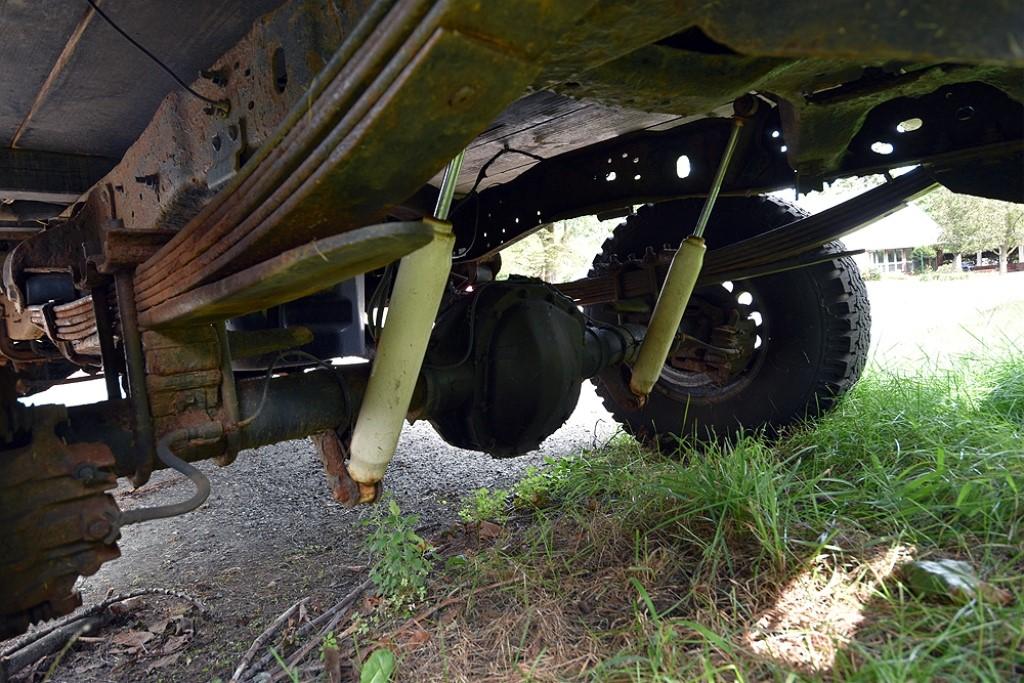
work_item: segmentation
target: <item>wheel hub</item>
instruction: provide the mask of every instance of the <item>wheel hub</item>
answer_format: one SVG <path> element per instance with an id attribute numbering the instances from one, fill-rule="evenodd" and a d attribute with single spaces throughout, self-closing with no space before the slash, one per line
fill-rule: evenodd
<path id="1" fill-rule="evenodd" d="M 750 364 L 759 346 L 758 321 L 762 319 L 760 313 L 755 317 L 751 306 L 739 303 L 734 297 L 723 297 L 717 292 L 712 292 L 711 296 L 695 296 L 680 328 L 686 335 L 670 356 L 666 364 L 666 369 L 677 383 L 693 386 L 705 384 L 724 385 L 741 374 Z M 729 293 L 723 287 L 722 292 Z"/>
<path id="2" fill-rule="evenodd" d="M 74 587 L 77 577 L 95 573 L 103 563 L 119 556 L 117 545 L 119 509 L 108 491 L 116 486 L 116 477 L 111 471 L 115 464 L 114 456 L 106 445 L 94 443 L 68 444 L 59 435 L 68 417 L 60 405 L 34 408 L 31 440 L 25 446 L 0 452 L 0 517 L 4 523 L 0 572 L 6 584 L 0 603 L 0 639 L 23 632 L 29 624 L 68 613 L 82 603 Z"/>

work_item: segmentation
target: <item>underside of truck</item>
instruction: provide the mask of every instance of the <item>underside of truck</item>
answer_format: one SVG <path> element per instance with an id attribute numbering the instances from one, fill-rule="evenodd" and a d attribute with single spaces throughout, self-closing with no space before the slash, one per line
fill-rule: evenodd
<path id="1" fill-rule="evenodd" d="M 448 443 L 504 458 L 530 451 L 568 419 L 588 378 L 622 426 L 653 448 L 684 440 L 728 439 L 745 430 L 778 431 L 826 411 L 857 380 L 868 354 L 870 315 L 864 282 L 839 239 L 934 188 L 1015 202 L 1024 201 L 1024 4 L 986 0 L 971 5 L 903 0 L 778 3 L 596 0 L 236 0 L 164 2 L 40 0 L 0 4 L 0 249 L 2 256 L 0 366 L 0 634 L 7 637 L 78 606 L 75 582 L 115 557 L 121 527 L 195 510 L 209 495 L 209 481 L 191 463 L 210 459 L 227 466 L 248 447 L 312 436 L 335 498 L 346 505 L 376 501 L 404 419 L 427 419 Z M 587 215 L 622 219 L 582 280 L 548 283 L 502 270 L 501 249 L 557 221 Z M 123 477 L 140 487 L 160 468 L 173 468 L 196 483 L 194 497 L 174 505 L 121 511 L 109 493 Z M 814 190 L 837 178 L 884 173 L 887 182 L 820 214 L 810 215 L 768 193 Z M 84 406 L 26 405 L 18 399 L 82 377 L 104 379 L 108 400 Z"/>

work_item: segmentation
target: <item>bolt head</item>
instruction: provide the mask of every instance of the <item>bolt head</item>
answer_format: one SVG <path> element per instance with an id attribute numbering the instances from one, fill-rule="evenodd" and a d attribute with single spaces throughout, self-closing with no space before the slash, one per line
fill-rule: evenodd
<path id="1" fill-rule="evenodd" d="M 96 519 L 88 524 L 85 535 L 87 540 L 100 540 L 105 538 L 112 532 L 112 527 L 109 521 L 105 519 Z"/>
<path id="2" fill-rule="evenodd" d="M 458 107 L 467 103 L 476 93 L 476 88 L 472 86 L 466 85 L 455 91 L 449 99 L 449 105 L 453 107 Z"/>

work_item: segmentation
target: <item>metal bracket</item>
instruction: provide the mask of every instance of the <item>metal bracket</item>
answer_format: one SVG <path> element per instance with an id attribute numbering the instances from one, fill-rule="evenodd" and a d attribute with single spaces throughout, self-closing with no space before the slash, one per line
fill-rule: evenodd
<path id="1" fill-rule="evenodd" d="M 221 121 L 215 126 L 210 142 L 214 150 L 212 163 L 207 173 L 207 187 L 212 191 L 216 191 L 225 185 L 235 176 L 241 165 L 241 157 L 245 146 L 244 129 L 244 119 L 240 118 L 235 122 Z"/>

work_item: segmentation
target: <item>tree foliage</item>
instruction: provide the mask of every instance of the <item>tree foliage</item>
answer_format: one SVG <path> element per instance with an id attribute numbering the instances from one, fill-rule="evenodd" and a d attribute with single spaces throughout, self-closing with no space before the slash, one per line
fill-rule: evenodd
<path id="1" fill-rule="evenodd" d="M 502 250 L 502 273 L 534 276 L 549 282 L 558 282 L 572 280 L 585 276 L 593 259 L 598 253 L 603 242 L 611 233 L 618 220 L 598 221 L 593 215 L 557 222 L 538 230 L 532 235 Z"/>
<path id="2" fill-rule="evenodd" d="M 1024 243 L 1024 206 L 1012 203 L 954 193 L 944 188 L 938 188 L 917 202 L 941 227 L 941 245 L 953 253 L 995 251 L 999 254 L 1001 270 L 1006 270 L 1006 263 L 1010 250 Z"/>

